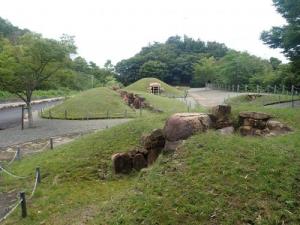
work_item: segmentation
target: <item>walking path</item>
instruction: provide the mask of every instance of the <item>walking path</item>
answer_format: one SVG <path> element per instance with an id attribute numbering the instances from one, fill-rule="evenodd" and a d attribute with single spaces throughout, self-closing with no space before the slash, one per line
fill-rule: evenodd
<path id="1" fill-rule="evenodd" d="M 189 95 L 195 99 L 199 104 L 205 107 L 210 108 L 217 105 L 222 104 L 224 104 L 225 99 L 233 97 L 244 94 L 246 93 L 230 92 L 219 90 L 214 90 L 206 88 L 191 88 L 189 91 Z"/>

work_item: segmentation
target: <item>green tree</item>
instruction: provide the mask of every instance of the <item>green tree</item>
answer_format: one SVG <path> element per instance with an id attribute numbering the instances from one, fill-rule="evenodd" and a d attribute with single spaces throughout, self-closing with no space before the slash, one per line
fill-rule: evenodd
<path id="1" fill-rule="evenodd" d="M 167 72 L 167 68 L 166 64 L 163 63 L 159 61 L 147 61 L 149 62 L 145 62 L 140 68 L 140 76 L 141 78 L 145 77 L 149 77 L 162 78 L 162 79 L 166 76 Z"/>
<path id="2" fill-rule="evenodd" d="M 274 26 L 271 30 L 267 31 L 263 31 L 261 35 L 263 42 L 272 48 L 277 48 L 282 49 L 284 54 L 292 61 L 293 67 L 294 72 L 300 76 L 300 0 L 272 0 L 277 10 L 287 21 L 287 25 L 281 26 L 282 27 Z"/>
<path id="3" fill-rule="evenodd" d="M 206 83 L 209 83 L 214 81 L 216 77 L 216 61 L 214 57 L 213 57 L 206 58 L 208 57 L 202 57 L 194 66 L 194 73 L 193 80 L 192 82 L 193 86 L 205 86 Z"/>
<path id="4" fill-rule="evenodd" d="M 75 48 L 73 37 L 65 36 L 59 41 L 51 39 L 42 38 L 42 36 L 37 34 L 29 33 L 18 38 L 17 43 L 14 45 L 8 41 L 4 40 L 2 41 L 3 45 L 2 50 L 0 53 L 0 88 L 11 93 L 15 94 L 25 102 L 28 109 L 29 125 L 31 127 L 33 126 L 32 109 L 31 105 L 32 93 L 51 77 L 65 67 L 70 60 L 70 54 L 75 53 L 76 47 Z"/>

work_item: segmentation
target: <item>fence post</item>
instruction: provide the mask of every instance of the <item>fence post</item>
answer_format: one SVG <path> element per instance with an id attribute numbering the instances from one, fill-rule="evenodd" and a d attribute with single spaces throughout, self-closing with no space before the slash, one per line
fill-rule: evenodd
<path id="1" fill-rule="evenodd" d="M 50 141 L 50 149 L 53 149 L 54 145 L 53 144 L 53 138 L 51 136 Z"/>
<path id="2" fill-rule="evenodd" d="M 257 95 L 259 92 L 259 85 L 257 85 Z"/>
<path id="3" fill-rule="evenodd" d="M 238 83 L 237 88 L 237 92 L 241 91 L 240 90 L 240 85 Z"/>
<path id="4" fill-rule="evenodd" d="M 41 180 L 40 169 L 38 166 L 36 169 L 37 183 L 41 183 Z"/>
<path id="5" fill-rule="evenodd" d="M 22 105 L 22 109 L 21 122 L 21 129 L 24 130 L 24 114 L 25 110 L 24 105 Z"/>
<path id="6" fill-rule="evenodd" d="M 19 162 L 21 158 L 20 150 L 20 147 L 17 148 L 16 158 Z"/>
<path id="7" fill-rule="evenodd" d="M 294 85 L 292 85 L 291 93 L 292 95 L 292 108 L 294 108 Z"/>
<path id="8" fill-rule="evenodd" d="M 284 96 L 285 87 L 286 86 L 282 85 L 282 93 Z"/>
<path id="9" fill-rule="evenodd" d="M 274 94 L 276 94 L 277 90 L 276 91 L 277 87 L 275 84 L 274 89 Z"/>
<path id="10" fill-rule="evenodd" d="M 245 92 L 249 91 L 248 90 L 248 85 L 245 85 Z"/>
<path id="11" fill-rule="evenodd" d="M 26 201 L 25 192 L 20 192 L 21 207 L 22 214 L 22 218 L 28 217 L 27 216 L 27 210 Z"/>

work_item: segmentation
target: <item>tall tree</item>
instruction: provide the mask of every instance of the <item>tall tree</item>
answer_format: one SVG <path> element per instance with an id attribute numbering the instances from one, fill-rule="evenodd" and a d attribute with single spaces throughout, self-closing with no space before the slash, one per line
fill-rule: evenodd
<path id="1" fill-rule="evenodd" d="M 76 49 L 73 38 L 64 34 L 60 41 L 51 39 L 47 39 L 38 34 L 28 33 L 18 38 L 16 45 L 6 40 L 2 40 L 2 50 L 0 53 L 0 88 L 16 95 L 22 99 L 26 104 L 28 110 L 29 126 L 32 127 L 33 125 L 32 109 L 31 104 L 33 91 L 35 90 L 61 69 L 63 69 L 70 60 L 70 54 L 75 53 Z"/>
<path id="2" fill-rule="evenodd" d="M 209 83 L 214 81 L 216 76 L 216 61 L 214 57 L 209 57 L 211 58 L 202 57 L 194 66 L 194 70 L 193 85 L 198 86 L 205 86 L 206 83 Z"/>
<path id="3" fill-rule="evenodd" d="M 267 31 L 263 31 L 261 35 L 263 42 L 272 48 L 277 48 L 282 49 L 284 54 L 291 60 L 293 65 L 294 71 L 296 73 L 300 76 L 300 0 L 273 0 L 274 5 L 279 13 L 286 19 L 287 23 L 288 24 L 280 27 L 276 26 L 271 29 L 272 30 Z"/>

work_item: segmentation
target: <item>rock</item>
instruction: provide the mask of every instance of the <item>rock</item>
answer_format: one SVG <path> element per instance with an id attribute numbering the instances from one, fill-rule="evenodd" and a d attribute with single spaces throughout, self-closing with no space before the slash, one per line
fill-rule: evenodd
<path id="1" fill-rule="evenodd" d="M 251 126 L 255 128 L 261 129 L 265 129 L 266 128 L 266 124 L 267 122 L 268 121 L 264 120 L 249 118 L 245 118 L 243 121 L 243 125 L 246 126 Z"/>
<path id="2" fill-rule="evenodd" d="M 270 131 L 272 133 L 277 135 L 282 134 L 289 132 L 293 131 L 292 130 L 291 128 L 284 124 L 278 121 L 272 120 L 268 120 L 267 123 L 267 127 Z"/>
<path id="3" fill-rule="evenodd" d="M 148 150 L 147 161 L 148 165 L 150 165 L 154 163 L 160 154 L 161 153 L 161 149 L 150 149 Z"/>
<path id="4" fill-rule="evenodd" d="M 230 126 L 231 127 L 227 127 L 220 129 L 217 130 L 220 134 L 225 135 L 230 135 L 234 133 L 234 127 Z"/>
<path id="5" fill-rule="evenodd" d="M 112 156 L 112 162 L 114 171 L 116 174 L 121 173 L 125 173 L 125 174 L 129 173 L 132 169 L 132 159 L 128 153 L 117 153 Z"/>
<path id="6" fill-rule="evenodd" d="M 241 126 L 239 129 L 240 134 L 244 136 L 264 136 L 268 134 L 269 133 L 269 129 L 262 129 L 254 128 L 250 126 Z"/>
<path id="7" fill-rule="evenodd" d="M 166 141 L 165 146 L 163 152 L 166 153 L 170 153 L 176 151 L 178 148 L 183 142 L 184 141 L 181 140 L 177 141 Z"/>
<path id="8" fill-rule="evenodd" d="M 231 106 L 229 105 L 219 105 L 212 108 L 212 115 L 213 115 L 218 119 L 228 118 L 231 112 Z"/>
<path id="9" fill-rule="evenodd" d="M 267 120 L 271 118 L 271 115 L 265 113 L 259 112 L 240 112 L 239 115 L 240 119 L 250 118 L 258 120 Z"/>
<path id="10" fill-rule="evenodd" d="M 144 148 L 147 149 L 162 149 L 164 147 L 165 143 L 165 138 L 162 129 L 156 129 L 152 131 L 151 134 L 143 136 L 142 137 L 141 142 Z"/>
<path id="11" fill-rule="evenodd" d="M 136 110 L 137 109 L 141 108 L 142 104 L 141 100 L 137 97 L 136 97 L 133 102 L 133 106 Z"/>
<path id="12" fill-rule="evenodd" d="M 197 132 L 204 132 L 212 126 L 212 122 L 211 119 L 208 114 L 200 113 L 178 113 L 174 114 L 167 120 L 163 130 L 165 138 L 169 141 L 176 141 L 188 138 L 189 137 Z"/>
<path id="13" fill-rule="evenodd" d="M 134 155 L 132 162 L 133 162 L 133 168 L 137 170 L 138 171 L 142 169 L 143 168 L 147 167 L 147 162 L 143 154 L 139 153 L 135 154 L 137 155 Z"/>

